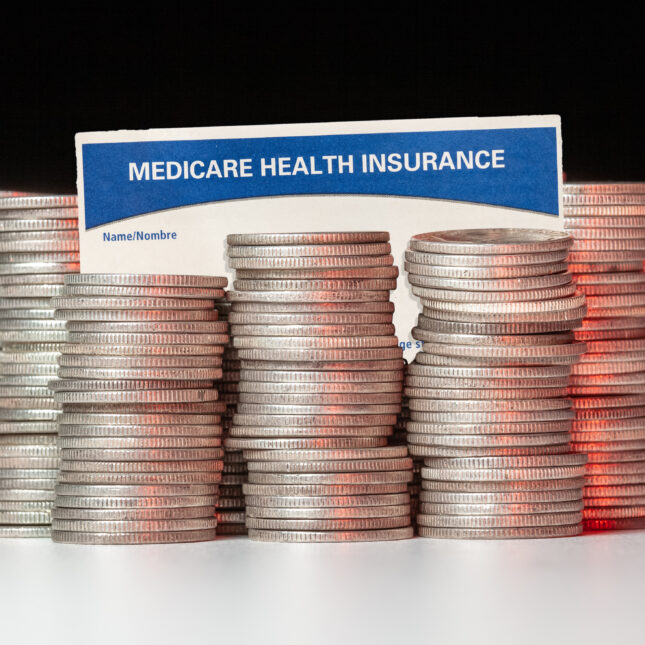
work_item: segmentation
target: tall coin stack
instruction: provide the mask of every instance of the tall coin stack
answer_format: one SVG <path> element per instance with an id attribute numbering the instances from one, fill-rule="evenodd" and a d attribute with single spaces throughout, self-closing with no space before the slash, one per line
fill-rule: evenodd
<path id="1" fill-rule="evenodd" d="M 246 479 L 247 469 L 241 450 L 235 450 L 225 444 L 224 451 L 224 464 L 217 509 L 218 535 L 245 535 L 247 531 L 245 521 L 245 506 L 242 486 Z M 223 360 L 223 376 L 219 387 L 220 393 L 220 400 L 226 404 L 226 410 L 222 415 L 223 435 L 224 441 L 229 435 L 238 400 L 240 367 L 236 349 L 230 340 L 224 351 Z M 226 301 L 215 303 L 221 320 L 228 320 L 231 304 Z"/>
<path id="2" fill-rule="evenodd" d="M 54 299 L 57 319 L 66 321 L 70 342 L 62 348 L 58 378 L 50 383 L 56 401 L 64 407 L 58 426 L 61 463 L 52 518 L 52 536 L 55 541 L 88 544 L 134 544 L 209 540 L 215 538 L 217 493 L 223 465 L 221 415 L 226 406 L 220 402 L 212 381 L 221 378 L 222 355 L 228 340 L 227 323 L 219 321 L 213 302 L 222 297 L 227 278 L 175 275 L 81 274 L 67 277 L 62 295 Z"/>
<path id="3" fill-rule="evenodd" d="M 565 228 L 575 239 L 569 266 L 579 289 L 587 295 L 588 313 L 575 337 L 587 342 L 588 352 L 574 368 L 570 389 L 576 413 L 572 449 L 587 454 L 584 520 L 586 530 L 645 528 L 645 274 L 642 267 L 645 254 L 645 183 L 631 184 L 564 184 Z"/>
<path id="4" fill-rule="evenodd" d="M 227 444 L 242 451 L 248 467 L 248 483 L 244 485 L 247 525 L 251 539 L 274 541 L 313 542 L 387 540 L 411 537 L 409 482 L 413 476 L 406 446 L 386 446 L 401 407 L 403 359 L 392 323 L 393 306 L 388 292 L 395 288 L 398 270 L 393 265 L 388 233 L 346 233 L 241 234 L 228 236 L 229 263 L 237 272 L 233 291 L 229 291 L 231 335 L 241 363 L 238 408 Z"/>
<path id="5" fill-rule="evenodd" d="M 61 291 L 64 275 L 79 271 L 77 202 L 75 196 L 31 196 L 7 193 L 0 197 L 0 340 L 2 344 L 0 392 L 0 537 L 45 537 L 50 535 L 51 512 L 58 461 L 56 442 L 56 420 L 60 408 L 46 386 L 55 373 L 58 350 L 67 337 L 63 322 L 55 320 L 51 297 Z"/>
<path id="6" fill-rule="evenodd" d="M 584 295 L 578 293 L 564 262 L 573 240 L 566 234 L 552 231 L 508 229 L 483 229 L 439 232 L 414 236 L 406 253 L 406 268 L 413 293 L 419 297 L 424 308 L 412 335 L 424 345 L 408 369 L 405 393 L 409 397 L 410 415 L 407 432 L 410 454 L 424 458 L 420 511 L 417 517 L 420 536 L 448 538 L 520 538 L 576 535 L 582 531 L 582 494 L 585 456 L 572 452 L 569 446 L 572 411 L 566 390 L 571 369 L 585 349 L 584 342 L 576 341 L 571 330 L 579 326 L 586 311 Z"/>

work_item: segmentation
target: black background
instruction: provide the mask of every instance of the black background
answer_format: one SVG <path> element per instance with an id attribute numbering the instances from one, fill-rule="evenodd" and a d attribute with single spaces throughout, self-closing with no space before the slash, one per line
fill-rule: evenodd
<path id="1" fill-rule="evenodd" d="M 178 4 L 56 3 L 48 8 L 26 4 L 6 15 L 0 37 L 0 188 L 75 192 L 74 133 L 81 131 L 113 129 L 402 118 L 558 113 L 563 117 L 564 167 L 570 180 L 644 180 L 641 125 L 643 102 L 641 17 L 606 7 L 601 14 L 561 8 L 555 13 L 536 3 L 445 10 L 430 3 L 309 3 L 269 3 L 261 10 L 243 3 L 182 3 Z"/>

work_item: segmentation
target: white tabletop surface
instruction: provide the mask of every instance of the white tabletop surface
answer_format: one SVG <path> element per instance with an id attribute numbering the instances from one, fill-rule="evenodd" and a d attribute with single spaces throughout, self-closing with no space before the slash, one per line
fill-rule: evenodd
<path id="1" fill-rule="evenodd" d="M 645 643 L 643 620 L 645 593 L 645 531 L 596 534 L 564 539 L 493 541 L 463 541 L 416 539 L 397 542 L 319 545 L 260 544 L 243 538 L 223 538 L 211 543 L 131 547 L 90 547 L 55 544 L 48 540 L 0 540 L 0 642 L 10 644 L 136 644 L 177 645 L 239 643 L 325 644 L 350 643 L 512 644 L 517 645 Z"/>

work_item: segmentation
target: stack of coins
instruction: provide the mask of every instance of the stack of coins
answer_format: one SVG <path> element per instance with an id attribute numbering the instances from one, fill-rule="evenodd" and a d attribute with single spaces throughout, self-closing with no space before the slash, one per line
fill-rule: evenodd
<path id="1" fill-rule="evenodd" d="M 403 359 L 391 321 L 393 309 L 388 293 L 396 286 L 397 269 L 393 265 L 388 233 L 347 233 L 242 234 L 228 236 L 230 265 L 237 271 L 234 289 L 226 294 L 233 306 L 229 318 L 233 341 L 241 364 L 238 408 L 227 444 L 242 451 L 248 467 L 248 483 L 244 485 L 247 525 L 251 539 L 305 542 L 356 541 L 401 539 L 412 536 L 408 484 L 413 476 L 406 446 L 386 446 L 401 408 Z"/>
<path id="2" fill-rule="evenodd" d="M 226 404 L 226 411 L 222 414 L 223 436 L 225 441 L 224 452 L 224 464 L 217 509 L 218 535 L 245 535 L 247 531 L 245 521 L 245 506 L 242 486 L 246 479 L 247 470 L 245 461 L 241 450 L 237 450 L 226 445 L 238 401 L 240 366 L 236 351 L 231 340 L 224 350 L 223 361 L 223 375 L 219 388 L 221 401 Z M 216 303 L 216 307 L 219 312 L 220 320 L 228 320 L 231 304 L 226 301 Z"/>
<path id="3" fill-rule="evenodd" d="M 587 294 L 588 314 L 575 336 L 587 342 L 588 352 L 574 368 L 570 389 L 576 413 L 572 449 L 587 454 L 584 520 L 586 530 L 645 528 L 645 274 L 642 267 L 645 254 L 645 183 L 633 184 L 569 184 L 564 186 L 565 228 L 575 239 L 569 267 L 580 290 Z"/>
<path id="4" fill-rule="evenodd" d="M 582 492 L 585 456 L 571 452 L 569 444 L 573 413 L 567 391 L 569 372 L 586 348 L 584 342 L 576 341 L 571 330 L 579 326 L 586 311 L 584 295 L 578 294 L 564 263 L 572 240 L 567 234 L 550 231 L 509 229 L 486 229 L 438 232 L 414 236 L 406 253 L 406 268 L 413 293 L 419 297 L 424 308 L 412 335 L 424 345 L 408 369 L 405 393 L 410 399 L 410 421 L 406 429 L 411 455 L 424 457 L 420 511 L 417 517 L 420 536 L 451 538 L 509 538 L 577 535 L 582 529 Z"/>
<path id="5" fill-rule="evenodd" d="M 79 271 L 78 242 L 78 220 L 75 196 L 32 196 L 8 193 L 0 197 L 0 340 L 2 344 L 0 390 L 0 537 L 45 537 L 50 535 L 51 512 L 58 461 L 56 442 L 56 420 L 60 409 L 46 385 L 55 373 L 57 352 L 66 338 L 64 323 L 55 319 L 50 297 L 60 292 L 64 275 Z"/>
<path id="6" fill-rule="evenodd" d="M 211 540 L 215 537 L 215 509 L 223 462 L 221 415 L 226 406 L 220 402 L 212 381 L 220 378 L 223 349 L 228 342 L 227 322 L 220 322 L 213 301 L 222 297 L 227 278 L 175 275 L 82 274 L 67 277 L 62 295 L 54 299 L 57 319 L 66 320 L 70 341 L 62 349 L 58 379 L 50 383 L 56 401 L 64 407 L 58 424 L 61 463 L 52 518 L 52 538 L 60 542 L 96 544 L 133 544 Z"/>

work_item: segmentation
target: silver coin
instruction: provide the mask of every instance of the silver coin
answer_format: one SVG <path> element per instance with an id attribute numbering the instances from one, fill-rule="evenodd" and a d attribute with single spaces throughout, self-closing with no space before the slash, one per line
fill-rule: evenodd
<path id="1" fill-rule="evenodd" d="M 295 382 L 283 382 L 241 381 L 239 387 L 239 392 L 277 394 L 350 394 L 373 393 L 399 393 L 403 390 L 401 380 L 396 381 L 356 383 L 357 382 L 307 382 L 303 383 Z"/>
<path id="2" fill-rule="evenodd" d="M 360 244 L 380 242 L 388 242 L 390 237 L 388 232 L 364 232 L 343 232 L 265 233 L 231 234 L 227 236 L 227 245 L 232 246 L 284 245 L 307 244 Z"/>
<path id="3" fill-rule="evenodd" d="M 576 500 L 553 502 L 525 502 L 503 503 L 449 503 L 421 502 L 419 510 L 422 514 L 444 516 L 455 515 L 464 517 L 471 516 L 501 516 L 514 515 L 575 513 L 583 510 L 584 503 L 581 498 Z M 460 518 L 460 523 L 465 521 Z"/>
<path id="4" fill-rule="evenodd" d="M 111 533 L 132 532 L 130 533 L 165 531 L 179 531 L 212 529 L 216 527 L 216 521 L 214 517 L 208 518 L 199 518 L 175 520 L 67 520 L 52 518 L 52 530 L 57 531 L 77 531 L 82 532 L 91 531 Z"/>
<path id="5" fill-rule="evenodd" d="M 93 511 L 99 511 L 139 509 L 162 509 L 198 507 L 209 507 L 215 505 L 217 498 L 215 494 L 189 495 L 122 497 L 114 496 L 79 496 L 59 495 L 56 501 L 56 510 L 71 509 Z"/>
<path id="6" fill-rule="evenodd" d="M 370 415 L 374 417 L 385 415 L 396 415 L 400 410 L 400 404 L 332 404 L 328 405 L 262 404 L 240 403 L 237 408 L 238 415 L 274 415 L 278 416 L 291 415 L 294 420 L 302 416 L 308 416 L 312 419 L 318 416 L 327 416 L 342 417 L 346 415 L 359 416 L 365 416 Z"/>
<path id="7" fill-rule="evenodd" d="M 578 496 L 585 485 L 585 478 L 581 476 L 567 476 L 559 479 L 551 479 L 542 477 L 541 479 L 517 479 L 501 480 L 484 479 L 476 481 L 464 479 L 457 479 L 449 481 L 421 479 L 421 495 L 425 491 L 436 491 L 466 493 L 496 493 L 549 491 L 573 490 Z"/>
<path id="8" fill-rule="evenodd" d="M 263 441 L 271 441 L 275 439 L 290 439 L 311 440 L 318 438 L 344 437 L 351 438 L 378 438 L 379 440 L 388 436 L 392 433 L 392 425 L 363 425 L 349 426 L 345 425 L 323 426 L 271 426 L 267 425 L 253 426 L 242 426 L 234 423 L 231 427 L 229 441 L 233 442 L 234 438 L 236 444 L 247 438 Z"/>
<path id="9" fill-rule="evenodd" d="M 53 500 L 48 501 L 42 500 L 16 500 L 6 501 L 0 500 L 0 511 L 36 512 L 49 511 L 53 506 Z"/>
<path id="10" fill-rule="evenodd" d="M 67 448 L 63 446 L 60 452 L 61 457 L 65 462 L 74 461 L 99 461 L 135 462 L 144 461 L 157 462 L 168 461 L 213 460 L 222 459 L 224 454 L 223 449 L 219 448 L 164 448 L 155 446 L 150 448 L 138 447 L 109 448 L 105 446 L 93 448 Z M 199 464 L 205 469 L 209 464 Z M 65 463 L 64 467 L 69 467 L 70 463 Z"/>
<path id="11" fill-rule="evenodd" d="M 160 426 L 169 425 L 215 425 L 220 422 L 221 418 L 218 414 L 198 413 L 186 413 L 174 412 L 164 413 L 147 412 L 137 413 L 107 412 L 86 412 L 66 411 L 60 415 L 60 425 L 82 425 L 86 426 L 105 425 L 117 426 L 122 425 Z M 154 432 L 154 428 L 150 428 L 149 432 Z"/>
<path id="12" fill-rule="evenodd" d="M 298 391 L 304 391 L 303 388 L 311 388 L 336 386 L 342 388 L 353 386 L 364 387 L 374 384 L 381 385 L 392 382 L 396 388 L 403 378 L 403 370 L 346 371 L 283 371 L 242 369 L 239 373 L 241 384 L 245 383 L 244 387 L 248 387 L 250 391 L 255 391 L 255 387 L 268 388 L 277 384 L 280 388 L 292 386 Z"/>
<path id="13" fill-rule="evenodd" d="M 17 277 L 31 275 L 45 275 L 52 276 L 58 274 L 76 273 L 81 270 L 79 262 L 29 262 L 27 263 L 20 263 L 4 264 L 0 263 L 0 275 Z"/>
<path id="14" fill-rule="evenodd" d="M 31 297 L 26 296 L 18 298 L 0 298 L 0 309 L 4 310 L 8 309 L 13 311 L 21 309 L 51 309 L 52 307 L 51 300 L 47 297 Z"/>
<path id="15" fill-rule="evenodd" d="M 552 388 L 544 387 L 545 383 L 543 382 L 533 386 L 525 387 L 520 383 L 511 380 L 490 382 L 483 379 L 470 381 L 465 388 L 458 388 L 465 383 L 458 381 L 452 384 L 458 387 L 452 388 L 446 387 L 449 383 L 448 379 L 424 379 L 420 377 L 408 376 L 407 381 L 409 385 L 404 390 L 403 395 L 412 398 L 457 399 L 518 399 L 567 397 L 570 392 L 566 385 Z"/>
<path id="16" fill-rule="evenodd" d="M 432 253 L 423 251 L 405 250 L 405 261 L 415 264 L 423 264 L 437 266 L 462 267 L 495 267 L 525 265 L 541 265 L 564 262 L 568 255 L 568 249 L 549 252 L 538 252 L 524 253 L 520 255 L 506 254 L 502 251 L 498 254 L 449 254 L 444 252 Z"/>
<path id="17" fill-rule="evenodd" d="M 6 423 L 11 421 L 15 422 L 17 421 L 34 422 L 55 421 L 62 412 L 58 409 L 35 409 L 31 408 L 25 409 L 0 409 L 0 424 Z"/>
<path id="18" fill-rule="evenodd" d="M 175 439 L 184 438 L 192 438 L 196 440 L 210 439 L 212 437 L 219 437 L 222 433 L 222 425 L 206 425 L 158 425 L 114 424 L 104 425 L 88 423 L 86 424 L 62 424 L 58 425 L 61 446 L 65 445 L 64 438 L 82 438 L 86 441 L 93 439 L 114 442 L 127 439 L 132 441 L 136 438 L 141 441 L 147 441 L 152 442 L 159 439 L 171 438 Z"/>
<path id="19" fill-rule="evenodd" d="M 587 206 L 594 205 L 641 205 L 645 204 L 645 196 L 639 193 L 628 194 L 620 193 L 605 194 L 599 193 L 582 193 L 570 194 L 565 192 L 563 196 L 563 203 L 566 205 L 583 205 Z"/>
<path id="20" fill-rule="evenodd" d="M 352 472 L 341 472 L 305 473 L 301 472 L 291 473 L 284 473 L 248 472 L 248 484 L 296 484 L 300 485 L 311 484 L 349 484 L 353 485 L 370 484 L 385 484 L 411 482 L 412 478 L 412 469 L 396 471 Z"/>
<path id="21" fill-rule="evenodd" d="M 546 230 L 502 228 L 492 229 L 470 229 L 445 231 L 421 234 L 413 236 L 410 241 L 411 248 L 415 250 L 429 253 L 494 255 L 551 252 L 570 248 L 572 240 L 566 233 Z"/>
<path id="22" fill-rule="evenodd" d="M 315 508 L 313 509 L 334 508 L 350 509 L 363 507 L 372 508 L 383 506 L 410 505 L 410 496 L 408 492 L 402 493 L 370 495 L 366 494 L 361 495 L 323 496 L 312 496 L 246 495 L 246 502 L 249 507 L 254 506 L 268 508 L 296 509 Z"/>
<path id="23" fill-rule="evenodd" d="M 70 368 L 64 367 L 58 369 L 58 376 L 63 379 L 84 379 L 129 380 L 142 379 L 147 381 L 156 379 L 163 380 L 184 380 L 197 379 L 209 381 L 221 379 L 222 375 L 222 370 L 218 368 L 175 368 L 163 369 L 159 368 L 151 369 L 115 369 L 93 368 Z"/>
<path id="24" fill-rule="evenodd" d="M 207 436 L 196 437 L 190 436 L 165 436 L 137 437 L 128 436 L 124 437 L 70 436 L 59 436 L 57 445 L 63 449 L 155 449 L 180 449 L 221 447 L 221 437 Z"/>
<path id="25" fill-rule="evenodd" d="M 109 286 L 87 285 L 69 285 L 67 280 L 61 296 L 66 297 L 142 297 L 160 297 L 194 299 L 215 299 L 224 297 L 224 289 L 174 287 L 156 286 Z"/>
<path id="26" fill-rule="evenodd" d="M 582 521 L 582 512 L 562 512 L 513 515 L 435 515 L 422 513 L 418 514 L 416 520 L 419 526 L 462 528 L 494 528 L 567 525 L 577 524 Z"/>
<path id="27" fill-rule="evenodd" d="M 351 499 L 364 495 L 370 497 L 378 495 L 408 494 L 408 482 L 375 483 L 371 482 L 365 483 L 354 482 L 350 483 L 324 484 L 308 483 L 304 481 L 294 484 L 265 484 L 243 483 L 244 496 L 252 495 L 277 497 L 316 497 L 325 498 L 329 501 L 333 497 L 347 497 Z"/>
<path id="28" fill-rule="evenodd" d="M 559 286 L 533 290 L 499 291 L 479 291 L 438 289 L 415 286 L 411 286 L 412 293 L 420 298 L 424 302 L 444 301 L 462 303 L 504 303 L 534 301 L 550 301 L 568 297 L 573 295 L 577 288 L 575 283 L 571 283 Z"/>
<path id="29" fill-rule="evenodd" d="M 26 296 L 30 290 L 36 287 L 52 285 L 63 285 L 64 275 L 59 273 L 51 274 L 29 274 L 7 275 L 0 275 L 0 289 L 3 295 L 7 295 L 9 289 L 12 289 L 18 297 Z M 23 286 L 28 289 L 22 294 L 18 288 Z"/>
<path id="30" fill-rule="evenodd" d="M 25 319 L 20 318 L 16 319 L 4 319 L 0 320 L 0 331 L 4 332 L 9 331 L 42 331 L 65 330 L 66 323 L 64 321 L 49 319 L 41 320 L 43 319 Z"/>
<path id="31" fill-rule="evenodd" d="M 527 264 L 503 266 L 486 266 L 482 267 L 470 266 L 459 266 L 424 264 L 406 261 L 403 266 L 410 275 L 423 276 L 442 281 L 459 282 L 463 280 L 472 280 L 483 281 L 502 280 L 509 283 L 512 278 L 520 279 L 535 276 L 539 277 L 554 274 L 560 274 L 567 271 L 567 264 L 563 262 L 552 262 L 545 264 Z M 433 285 L 440 286 L 439 282 L 433 281 Z"/>
<path id="32" fill-rule="evenodd" d="M 3 195 L 0 201 L 0 210 L 41 209 L 75 208 L 77 205 L 77 199 L 76 195 L 51 195 L 29 194 L 19 194 Z"/>
<path id="33" fill-rule="evenodd" d="M 26 490 L 45 491 L 50 491 L 54 490 L 56 481 L 55 476 L 44 478 L 7 478 L 0 479 L 0 492 L 4 491 L 11 492 Z M 25 470 L 33 470 L 37 472 L 37 468 L 31 469 L 22 469 Z M 51 467 L 46 470 L 51 470 Z"/>
<path id="34" fill-rule="evenodd" d="M 564 272 L 540 276 L 520 278 L 496 279 L 482 279 L 446 278 L 418 275 L 411 273 L 407 276 L 410 284 L 421 288 L 438 290 L 459 291 L 495 292 L 518 291 L 532 292 L 566 286 L 572 282 L 571 274 Z"/>
<path id="35" fill-rule="evenodd" d="M 239 361 L 238 368 L 262 372 L 271 371 L 288 371 L 301 372 L 305 371 L 330 373 L 351 372 L 377 372 L 394 370 L 399 371 L 404 368 L 404 360 L 400 357 L 392 359 L 364 360 L 317 360 L 307 361 L 257 360 L 247 360 Z"/>
<path id="36" fill-rule="evenodd" d="M 597 183 L 578 183 L 573 182 L 563 184 L 563 192 L 566 194 L 637 194 L 645 192 L 645 184 L 641 183 L 629 182 L 611 183 L 607 182 Z"/>
<path id="37" fill-rule="evenodd" d="M 472 435 L 477 434 L 481 435 L 502 434 L 526 434 L 556 432 L 569 432 L 573 423 L 569 418 L 562 420 L 549 421 L 501 422 L 490 423 L 482 422 L 437 422 L 406 420 L 407 431 L 413 434 L 455 434 Z"/>
<path id="38" fill-rule="evenodd" d="M 78 532 L 52 529 L 51 536 L 53 541 L 62 543 L 103 545 L 112 544 L 142 544 L 175 543 L 210 541 L 216 539 L 216 529 L 212 529 L 144 532 L 128 533 L 120 533 L 116 532 L 106 533 L 91 531 Z"/>
<path id="39" fill-rule="evenodd" d="M 504 314 L 530 314 L 547 313 L 568 311 L 572 312 L 584 307 L 586 300 L 583 294 L 543 301 L 499 302 L 477 303 L 441 301 L 433 301 L 432 306 L 433 310 L 437 310 L 449 312 Z M 424 315 L 428 315 L 426 312 L 424 307 Z"/>
<path id="40" fill-rule="evenodd" d="M 268 393 L 240 392 L 238 399 L 238 404 L 261 404 L 284 405 L 337 405 L 400 404 L 402 397 L 401 392 L 352 393 Z"/>
<path id="41" fill-rule="evenodd" d="M 236 269 L 256 270 L 273 269 L 305 269 L 358 268 L 385 267 L 393 265 L 393 256 L 389 254 L 381 254 L 377 255 L 333 255 L 311 256 L 275 257 L 229 257 L 228 261 L 231 268 Z"/>
<path id="42" fill-rule="evenodd" d="M 577 523 L 570 525 L 523 527 L 487 528 L 470 528 L 436 527 L 418 526 L 418 533 L 420 537 L 452 539 L 516 539 L 520 538 L 529 539 L 555 537 L 565 537 L 578 535 L 582 533 L 582 523 Z"/>
<path id="43" fill-rule="evenodd" d="M 240 409 L 233 417 L 234 426 L 299 427 L 311 428 L 316 427 L 322 428 L 329 427 L 354 426 L 392 426 L 396 421 L 396 413 L 382 413 L 370 410 L 366 413 L 359 411 L 352 412 L 348 411 L 336 412 L 336 408 L 332 405 L 333 410 L 329 413 L 301 412 L 294 410 L 294 406 L 278 406 L 286 410 L 281 413 L 271 410 L 264 412 L 244 412 Z M 295 406 L 299 410 L 301 406 Z"/>
<path id="44" fill-rule="evenodd" d="M 239 342 L 241 336 L 280 337 L 348 337 L 360 336 L 365 337 L 386 336 L 393 336 L 396 328 L 391 324 L 357 325 L 266 325 L 231 325 L 231 334 L 234 338 L 234 346 L 239 346 L 235 341 Z"/>
<path id="45" fill-rule="evenodd" d="M 165 485 L 143 486 L 123 486 L 113 485 L 109 486 L 95 485 L 60 484 L 56 486 L 57 496 L 71 496 L 109 498 L 139 498 L 162 497 L 193 496 L 216 495 L 219 489 L 217 485 L 208 484 L 190 485 Z"/>
<path id="46" fill-rule="evenodd" d="M 391 251 L 390 243 L 348 243 L 346 244 L 313 244 L 260 246 L 262 245 L 244 246 L 235 246 L 229 245 L 227 249 L 227 257 L 232 258 L 275 258 L 337 256 L 361 256 L 366 255 L 371 256 L 388 255 Z"/>
<path id="47" fill-rule="evenodd" d="M 45 434 L 56 433 L 58 424 L 45 422 L 37 422 L 26 422 L 0 423 L 0 434 L 4 436 L 9 435 L 18 434 L 23 438 L 30 434 Z"/>
<path id="48" fill-rule="evenodd" d="M 57 343 L 66 342 L 69 338 L 69 333 L 65 330 L 15 330 L 11 331 L 0 331 L 0 342 L 5 343 Z"/>
<path id="49" fill-rule="evenodd" d="M 278 507 L 272 506 L 266 507 L 247 505 L 245 511 L 248 518 L 308 520 L 323 519 L 351 519 L 397 517 L 410 517 L 410 504 L 401 504 L 390 506 L 383 505 L 375 506 L 333 507 Z"/>
<path id="50" fill-rule="evenodd" d="M 149 381 L 141 380 L 92 380 L 86 379 L 82 380 L 60 379 L 50 381 L 49 388 L 55 392 L 68 391 L 78 391 L 82 392 L 99 391 L 123 391 L 150 390 L 167 390 L 196 388 L 203 389 L 212 388 L 213 381 L 185 380 L 181 381 L 165 380 L 153 380 Z M 0 393 L 2 388 L 0 385 Z"/>
<path id="51" fill-rule="evenodd" d="M 496 457 L 527 456 L 558 455 L 570 452 L 571 449 L 568 443 L 561 443 L 557 445 L 539 446 L 504 447 L 451 447 L 432 445 L 423 445 L 410 443 L 409 448 L 411 456 L 418 458 L 450 458 L 473 457 Z"/>
<path id="52" fill-rule="evenodd" d="M 234 336 L 233 341 L 233 347 L 240 349 L 274 350 L 282 348 L 286 350 L 318 350 L 337 349 L 360 350 L 364 349 L 398 347 L 398 339 L 392 335 L 387 336 L 313 336 L 309 337 L 301 336 Z M 244 358 L 243 352 L 239 352 L 240 358 Z"/>
<path id="53" fill-rule="evenodd" d="M 58 296 L 62 293 L 63 285 L 59 284 L 33 284 L 31 285 L 0 285 L 0 295 L 5 299 L 37 298 Z"/>
<path id="54" fill-rule="evenodd" d="M 189 506 L 184 508 L 178 507 L 106 509 L 55 508 L 52 512 L 52 519 L 58 520 L 91 521 L 135 521 L 180 520 L 210 517 L 214 515 L 214 505 L 206 506 Z"/>
<path id="55" fill-rule="evenodd" d="M 66 354 L 59 357 L 59 363 L 61 367 L 72 368 L 138 369 L 147 369 L 151 370 L 164 369 L 183 369 L 220 367 L 222 363 L 222 357 L 215 355 L 161 356 L 129 356 L 83 355 Z"/>
<path id="56" fill-rule="evenodd" d="M 241 279 L 275 279 L 300 280 L 311 279 L 332 280 L 357 279 L 388 279 L 397 278 L 399 274 L 398 266 L 384 266 L 379 267 L 333 268 L 290 268 L 236 269 L 236 278 Z"/>
<path id="57" fill-rule="evenodd" d="M 239 349 L 239 357 L 244 361 L 272 361 L 285 362 L 289 361 L 300 362 L 318 362 L 384 361 L 402 358 L 402 349 L 397 346 L 369 348 L 307 348 L 267 349 L 263 348 L 253 349 Z M 375 370 L 379 368 L 378 364 L 374 366 Z"/>
<path id="58" fill-rule="evenodd" d="M 450 505 L 456 505 L 460 507 L 466 505 L 500 505 L 551 503 L 557 503 L 582 500 L 582 492 L 580 487 L 576 488 L 557 490 L 540 490 L 536 491 L 522 490 L 513 490 L 497 492 L 455 492 L 435 490 L 421 490 L 419 496 L 420 502 L 436 504 L 437 506 Z"/>
<path id="59" fill-rule="evenodd" d="M 12 386 L 0 385 L 0 406 L 4 406 L 4 397 L 22 397 L 45 398 L 51 399 L 52 394 L 47 386 L 35 387 L 31 386 Z"/>
<path id="60" fill-rule="evenodd" d="M 224 277 L 188 275 L 154 274 L 92 274 L 84 273 L 68 278 L 68 284 L 75 285 L 120 286 L 154 286 L 196 288 L 223 288 L 227 286 L 229 280 Z"/>
<path id="61" fill-rule="evenodd" d="M 44 309 L 13 309 L 9 310 L 5 309 L 0 310 L 0 320 L 6 321 L 38 320 L 54 322 L 54 308 L 46 308 Z"/>
<path id="62" fill-rule="evenodd" d="M 218 484 L 221 479 L 221 473 L 212 471 L 160 472 L 101 472 L 67 471 L 63 470 L 58 474 L 57 484 L 134 485 L 183 485 Z"/>
<path id="63" fill-rule="evenodd" d="M 81 392 L 59 391 L 54 393 L 55 402 L 64 403 L 131 403 L 147 402 L 154 403 L 168 403 L 214 401 L 219 397 L 216 389 L 174 389 L 169 390 L 125 391 L 93 391 Z"/>
<path id="64" fill-rule="evenodd" d="M 327 301 L 319 302 L 278 302 L 274 301 L 262 302 L 232 302 L 232 313 L 316 313 L 391 313 L 395 310 L 393 303 L 389 301 L 389 295 L 384 295 L 384 300 L 377 300 L 361 302 L 331 302 Z M 381 293 L 388 294 L 388 292 Z"/>
<path id="65" fill-rule="evenodd" d="M 62 323 L 69 332 L 100 333 L 142 334 L 171 335 L 180 334 L 184 335 L 191 334 L 199 335 L 204 334 L 228 334 L 228 325 L 227 321 L 179 322 L 153 321 L 149 322 L 115 322 L 57 321 Z"/>
<path id="66" fill-rule="evenodd" d="M 379 448 L 318 449 L 307 450 L 303 449 L 290 449 L 274 450 L 252 449 L 244 451 L 244 459 L 252 461 L 266 461 L 270 462 L 287 461 L 291 462 L 304 461 L 322 461 L 326 460 L 335 461 L 396 458 L 407 458 L 407 449 L 403 446 L 388 446 Z"/>
<path id="67" fill-rule="evenodd" d="M 360 436 L 354 437 L 317 437 L 313 436 L 309 438 L 247 438 L 227 437 L 226 442 L 226 448 L 241 450 L 258 449 L 264 450 L 307 449 L 331 449 L 371 447 L 378 447 L 387 445 L 387 439 L 383 437 Z"/>
<path id="68" fill-rule="evenodd" d="M 96 310 L 59 308 L 55 312 L 55 318 L 68 321 L 91 322 L 139 322 L 151 324 L 155 322 L 185 322 L 218 321 L 219 313 L 214 309 L 181 310 L 177 309 L 128 309 L 116 310 L 100 309 Z"/>
<path id="69" fill-rule="evenodd" d="M 423 467 L 422 472 L 422 478 L 443 481 L 464 481 L 468 482 L 489 481 L 527 480 L 581 478 L 585 473 L 585 466 L 565 466 L 555 467 L 544 467 L 500 468 L 480 469 L 466 468 L 460 469 L 455 467 L 449 468 L 435 468 Z M 556 457 L 561 455 L 548 455 L 548 457 Z"/>
<path id="70" fill-rule="evenodd" d="M 77 343 L 66 343 L 60 349 L 62 354 L 74 354 L 86 356 L 139 356 L 143 357 L 160 356 L 196 356 L 219 355 L 223 354 L 223 345 L 205 345 L 201 344 L 185 345 L 134 345 L 130 344 L 120 345 L 112 345 Z"/>
<path id="71" fill-rule="evenodd" d="M 402 528 L 358 531 L 324 531 L 268 530 L 249 529 L 248 534 L 250 539 L 259 541 L 278 542 L 311 543 L 326 542 L 350 542 L 383 541 L 406 539 L 412 538 L 415 532 L 412 526 Z"/>
<path id="72" fill-rule="evenodd" d="M 123 309 L 156 310 L 168 309 L 173 310 L 188 310 L 213 309 L 213 301 L 206 299 L 151 297 L 61 297 L 52 298 L 51 305 L 57 309 L 98 309 L 119 310 Z"/>
<path id="73" fill-rule="evenodd" d="M 569 432 L 556 432 L 529 434 L 511 434 L 505 433 L 480 435 L 415 433 L 408 431 L 407 440 L 411 449 L 413 444 L 432 446 L 452 447 L 464 449 L 471 448 L 507 447 L 509 448 L 535 446 L 540 446 L 568 444 L 570 437 Z"/>
<path id="74" fill-rule="evenodd" d="M 231 312 L 227 321 L 235 328 L 243 330 L 246 326 L 263 327 L 289 328 L 295 326 L 319 327 L 326 326 L 348 326 L 381 325 L 390 324 L 392 320 L 392 313 L 264 313 L 253 313 Z"/>
<path id="75" fill-rule="evenodd" d="M 246 516 L 247 529 L 304 531 L 309 530 L 332 531 L 362 531 L 382 529 L 388 529 L 409 526 L 410 522 L 409 514 L 392 517 L 351 518 L 347 519 L 298 519 L 292 518 L 286 519 L 282 518 L 276 519 Z"/>
<path id="76" fill-rule="evenodd" d="M 51 513 L 49 510 L 45 511 L 6 511 L 0 510 L 0 524 L 19 525 L 37 525 L 48 524 L 51 520 Z"/>
<path id="77" fill-rule="evenodd" d="M 435 343 L 425 339 L 429 337 L 422 331 L 413 331 L 413 337 L 424 341 L 423 352 L 437 356 L 447 356 L 473 360 L 489 361 L 492 365 L 496 359 L 515 359 L 516 363 L 520 359 L 526 364 L 545 362 L 556 364 L 570 364 L 577 363 L 588 348 L 583 341 L 574 341 L 567 344 L 530 346 L 526 345 L 489 346 L 471 345 L 461 345 L 446 343 Z"/>
<path id="78" fill-rule="evenodd" d="M 52 535 L 50 526 L 39 526 L 0 526 L 0 538 L 48 538 Z"/>
<path id="79" fill-rule="evenodd" d="M 386 290 L 359 290 L 353 291 L 349 290 L 319 291 L 228 291 L 226 295 L 228 301 L 232 303 L 240 303 L 244 302 L 255 303 L 268 303 L 272 306 L 283 303 L 301 305 L 311 303 L 345 303 L 378 302 L 389 301 L 390 293 Z"/>

